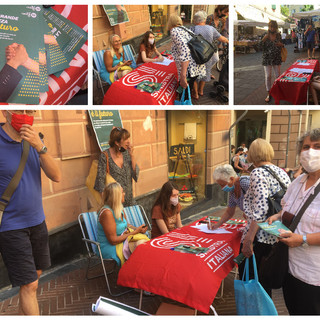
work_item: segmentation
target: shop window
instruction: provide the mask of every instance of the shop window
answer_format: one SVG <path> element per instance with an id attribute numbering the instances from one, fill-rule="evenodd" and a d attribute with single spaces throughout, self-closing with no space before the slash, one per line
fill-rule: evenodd
<path id="1" fill-rule="evenodd" d="M 204 199 L 205 195 L 206 149 L 206 135 L 207 111 L 183 111 L 168 111 L 167 115 L 168 123 L 168 158 L 169 180 L 173 181 L 178 185 L 180 193 L 180 203 L 183 208 L 191 204 Z"/>
<path id="2" fill-rule="evenodd" d="M 167 16 L 167 6 L 165 5 L 149 5 L 150 16 L 151 22 L 151 29 L 155 36 L 156 41 L 162 39 L 166 34 Z"/>

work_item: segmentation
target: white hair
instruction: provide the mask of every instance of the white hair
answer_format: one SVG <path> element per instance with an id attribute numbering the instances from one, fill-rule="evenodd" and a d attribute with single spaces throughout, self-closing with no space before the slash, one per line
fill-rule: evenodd
<path id="1" fill-rule="evenodd" d="M 215 181 L 220 180 L 224 181 L 229 182 L 230 178 L 232 177 L 236 178 L 238 177 L 232 166 L 228 164 L 223 164 L 225 165 L 221 165 L 217 166 L 213 173 L 213 178 Z"/>
<path id="2" fill-rule="evenodd" d="M 206 21 L 207 15 L 208 14 L 204 11 L 199 11 L 195 13 L 194 16 L 194 23 L 197 24 L 201 23 L 202 22 Z"/>

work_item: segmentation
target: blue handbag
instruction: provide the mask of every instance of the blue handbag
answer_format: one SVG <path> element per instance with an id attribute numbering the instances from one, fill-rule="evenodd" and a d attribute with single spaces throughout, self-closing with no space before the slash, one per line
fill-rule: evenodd
<path id="1" fill-rule="evenodd" d="M 253 254 L 252 258 L 254 270 L 254 279 L 249 280 L 249 260 L 247 257 L 245 264 L 245 269 L 243 275 L 242 280 L 234 280 L 235 299 L 236 303 L 237 315 L 278 315 L 277 311 L 273 302 L 258 280 L 258 276 L 256 262 L 254 254 Z"/>
<path id="2" fill-rule="evenodd" d="M 174 103 L 174 105 L 192 105 L 192 103 L 190 91 L 190 87 L 188 85 L 187 89 L 185 89 L 183 90 L 180 101 L 179 100 L 175 100 Z M 188 97 L 189 98 L 185 99 L 185 91 L 187 90 L 188 92 Z"/>

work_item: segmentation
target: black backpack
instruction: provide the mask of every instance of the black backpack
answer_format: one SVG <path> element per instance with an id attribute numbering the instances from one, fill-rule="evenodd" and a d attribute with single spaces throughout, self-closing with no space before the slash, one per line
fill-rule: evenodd
<path id="1" fill-rule="evenodd" d="M 200 65 L 205 63 L 209 61 L 215 52 L 215 49 L 213 45 L 204 38 L 201 34 L 197 35 L 192 32 L 186 28 L 180 26 L 178 27 L 189 33 L 192 37 L 187 43 L 191 53 L 192 58 L 195 60 L 196 64 Z"/>

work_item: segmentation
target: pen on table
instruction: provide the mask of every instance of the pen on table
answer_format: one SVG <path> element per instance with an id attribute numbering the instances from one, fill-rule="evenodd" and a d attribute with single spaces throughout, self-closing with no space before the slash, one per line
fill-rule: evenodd
<path id="1" fill-rule="evenodd" d="M 208 219 L 208 227 L 210 231 L 211 229 L 211 222 L 210 217 L 206 218 Z"/>

